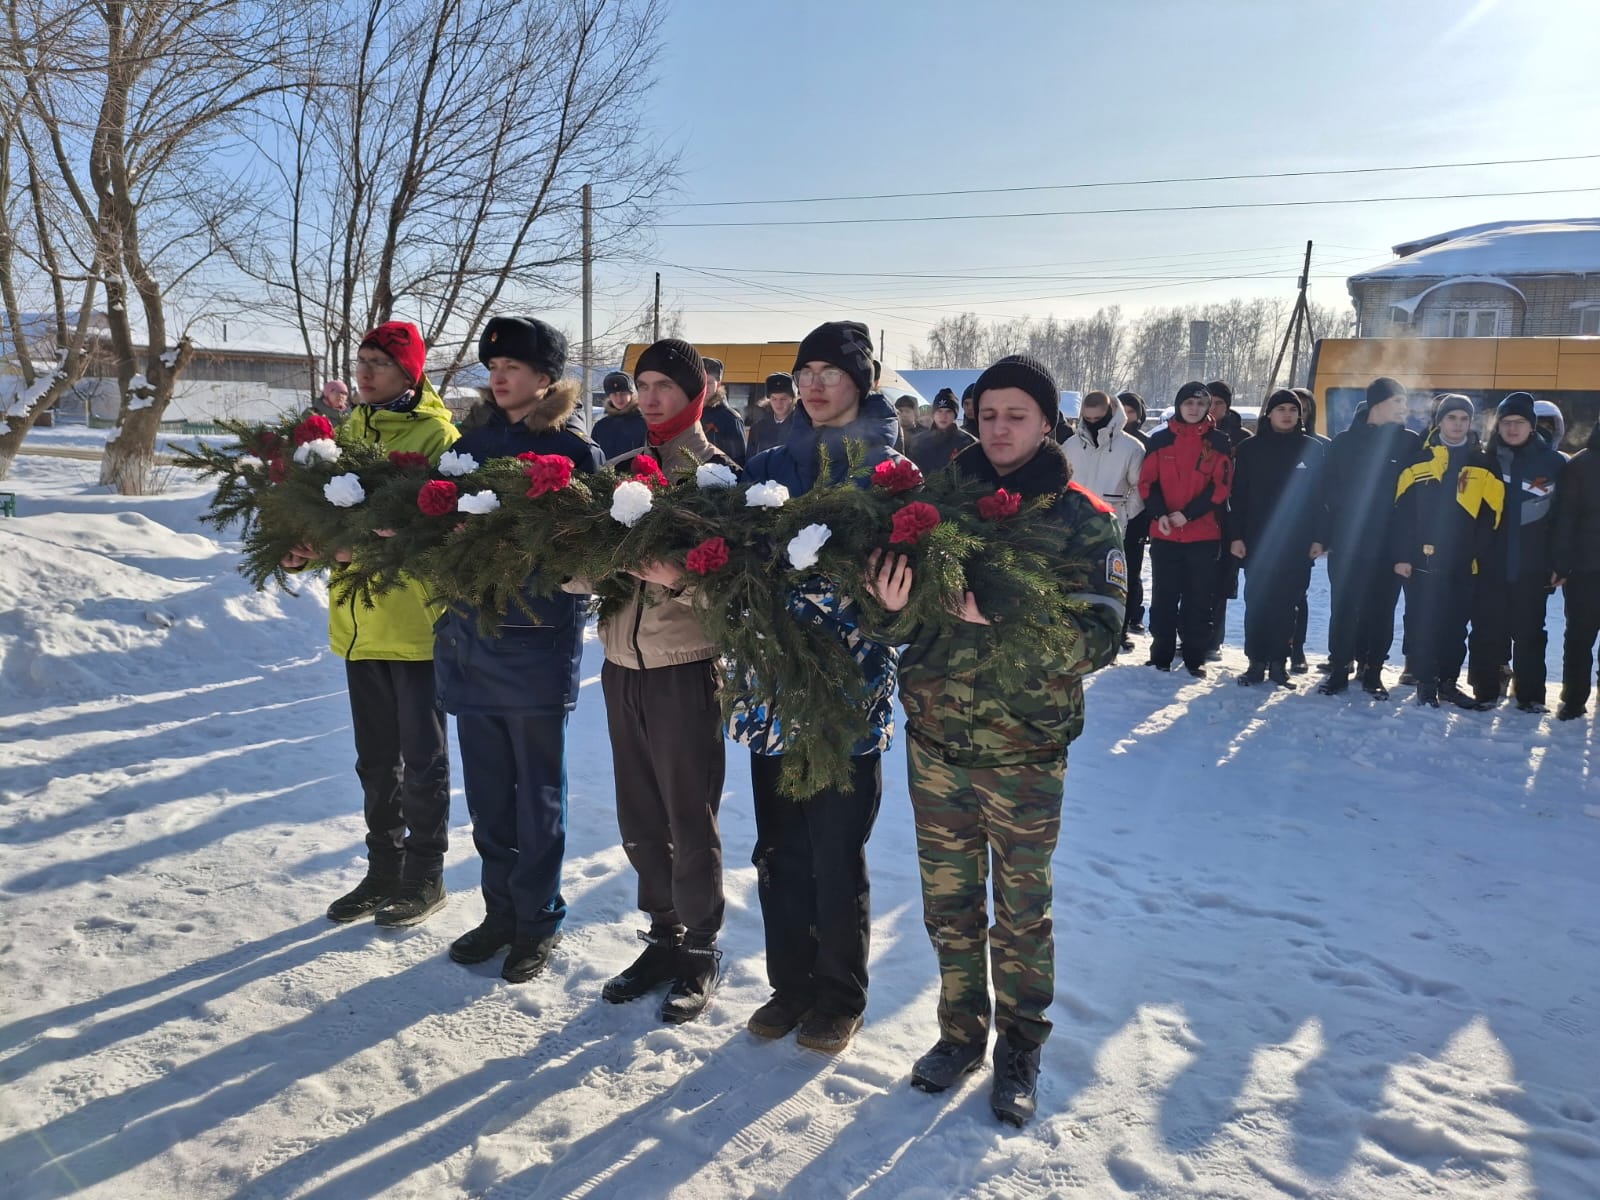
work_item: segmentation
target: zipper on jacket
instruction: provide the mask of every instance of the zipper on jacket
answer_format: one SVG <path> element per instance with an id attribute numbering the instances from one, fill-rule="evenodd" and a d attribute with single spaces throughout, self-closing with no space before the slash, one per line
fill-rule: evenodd
<path id="1" fill-rule="evenodd" d="M 642 579 L 637 586 L 635 606 L 636 610 L 631 637 L 632 646 L 635 652 L 640 671 L 646 669 L 639 641 L 639 633 L 642 623 L 642 618 L 646 601 L 646 584 Z"/>
<path id="2" fill-rule="evenodd" d="M 348 662 L 355 649 L 359 638 L 359 618 L 356 602 L 357 598 L 352 590 L 349 600 L 351 614 L 352 628 L 351 638 L 345 656 Z"/>

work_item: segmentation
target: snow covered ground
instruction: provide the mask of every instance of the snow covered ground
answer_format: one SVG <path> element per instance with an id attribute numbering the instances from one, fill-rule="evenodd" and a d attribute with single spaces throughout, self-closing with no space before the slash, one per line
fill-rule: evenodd
<path id="1" fill-rule="evenodd" d="M 987 1071 L 943 1098 L 909 1089 L 908 1065 L 934 1039 L 935 964 L 921 924 L 912 831 L 899 749 L 885 763 L 886 800 L 870 847 L 874 884 L 873 986 L 865 1030 L 840 1058 L 750 1038 L 742 1022 L 765 995 L 746 762 L 732 752 L 724 816 L 730 895 L 725 981 L 706 1019 L 662 1028 L 649 1001 L 616 1008 L 598 1000 L 600 983 L 635 954 L 634 883 L 616 838 L 595 644 L 572 728 L 568 935 L 547 977 L 519 987 L 445 959 L 446 944 L 480 916 L 469 830 L 457 791 L 446 911 L 407 933 L 328 924 L 325 903 L 360 877 L 362 833 L 340 662 L 325 649 L 325 596 L 254 595 L 234 572 L 235 555 L 197 526 L 205 491 L 183 480 L 165 495 L 125 500 L 93 487 L 95 464 L 23 456 L 9 481 L 24 514 L 0 525 L 0 1191 L 6 1197 L 808 1197 L 1470 1198 L 1588 1200 L 1600 1195 L 1600 772 L 1595 723 L 1415 709 L 1405 688 L 1383 703 L 1235 688 L 1237 627 L 1224 669 L 1203 683 L 1123 664 L 1092 679 L 1087 733 L 1073 749 L 1057 878 L 1058 992 L 1036 1123 L 1020 1134 L 997 1126 L 987 1108 Z M 1320 569 L 1312 642 L 1325 627 Z"/>

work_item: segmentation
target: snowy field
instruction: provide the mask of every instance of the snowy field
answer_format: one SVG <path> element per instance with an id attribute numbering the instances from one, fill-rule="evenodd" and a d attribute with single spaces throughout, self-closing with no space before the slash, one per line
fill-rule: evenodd
<path id="1" fill-rule="evenodd" d="M 1087 734 L 1073 747 L 1057 880 L 1058 991 L 1036 1122 L 1020 1134 L 997 1125 L 987 1107 L 988 1071 L 944 1097 L 910 1090 L 909 1063 L 934 1040 L 935 963 L 923 929 L 901 749 L 886 759 L 883 811 L 871 843 L 875 919 L 872 993 L 864 1032 L 837 1059 L 747 1035 L 743 1021 L 766 998 L 746 761 L 732 752 L 724 818 L 730 891 L 724 983 L 705 1019 L 663 1028 L 648 1001 L 618 1008 L 599 1001 L 600 984 L 635 954 L 634 881 L 617 841 L 595 643 L 572 727 L 567 936 L 547 976 L 521 987 L 446 960 L 447 942 L 479 919 L 475 860 L 458 785 L 445 910 L 409 932 L 329 925 L 322 910 L 362 874 L 362 826 L 340 662 L 325 648 L 325 596 L 253 595 L 234 571 L 235 555 L 198 526 L 205 490 L 180 478 L 166 495 L 125 500 L 93 487 L 95 464 L 24 456 L 3 487 L 19 492 L 22 515 L 0 529 L 0 1196 L 141 1198 L 572 1197 L 1058 1197 L 1594 1200 L 1600 1192 L 1600 767 L 1595 722 L 1415 709 L 1407 687 L 1385 702 L 1237 688 L 1239 604 L 1223 669 L 1204 682 L 1121 664 L 1091 680 Z M 1318 568 L 1312 642 L 1321 648 L 1326 575 Z"/>

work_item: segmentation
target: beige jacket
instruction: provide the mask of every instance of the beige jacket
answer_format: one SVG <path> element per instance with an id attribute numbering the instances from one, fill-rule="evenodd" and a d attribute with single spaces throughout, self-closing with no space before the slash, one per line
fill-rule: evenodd
<path id="1" fill-rule="evenodd" d="M 692 589 L 676 591 L 634 579 L 634 593 L 621 609 L 600 622 L 599 632 L 606 660 L 629 669 L 646 669 L 707 661 L 719 655 L 694 612 Z M 709 462 L 720 462 L 738 473 L 737 465 L 710 443 L 698 422 L 658 450 L 642 450 L 656 457 L 669 477 Z M 565 590 L 582 593 L 593 591 L 591 581 L 575 579 L 563 584 Z M 631 457 L 615 465 L 624 472 L 631 465 Z"/>

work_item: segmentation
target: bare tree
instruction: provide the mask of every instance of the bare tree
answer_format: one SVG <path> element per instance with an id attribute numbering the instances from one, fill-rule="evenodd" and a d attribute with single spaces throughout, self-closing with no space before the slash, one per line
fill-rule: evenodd
<path id="1" fill-rule="evenodd" d="M 4 70 L 14 75 L 22 128 L 37 150 L 32 166 L 48 165 L 52 177 L 41 189 L 66 202 L 83 238 L 70 243 L 60 239 L 67 222 L 38 224 L 60 281 L 84 280 L 86 304 L 95 285 L 104 290 L 106 330 L 121 397 L 117 427 L 107 444 L 100 479 L 126 494 L 141 494 L 149 482 L 159 424 L 194 349 L 186 333 L 174 328 L 172 305 L 203 290 L 204 276 L 237 219 L 247 186 L 238 156 L 240 136 L 256 106 L 287 84 L 284 33 L 304 24 L 300 0 L 200 0 L 105 0 L 90 6 L 62 0 L 8 0 Z"/>
<path id="2" fill-rule="evenodd" d="M 581 186 L 593 187 L 597 259 L 629 246 L 675 174 L 675 162 L 650 142 L 641 123 L 664 18 L 660 0 L 365 0 L 356 19 L 342 29 L 343 49 L 303 91 L 285 97 L 272 134 L 279 185 L 260 199 L 259 237 L 233 250 L 246 275 L 268 287 L 274 309 L 295 324 L 308 354 L 322 358 L 330 375 L 345 376 L 360 332 L 394 316 L 417 321 L 434 350 L 442 381 L 474 355 L 478 330 L 497 305 L 569 297 L 580 254 Z"/>
<path id="3" fill-rule="evenodd" d="M 967 369 L 988 366 L 985 356 L 989 332 L 976 314 L 964 313 L 957 316 L 943 318 L 932 327 L 927 335 L 926 349 L 913 348 L 910 353 L 912 369 Z"/>

